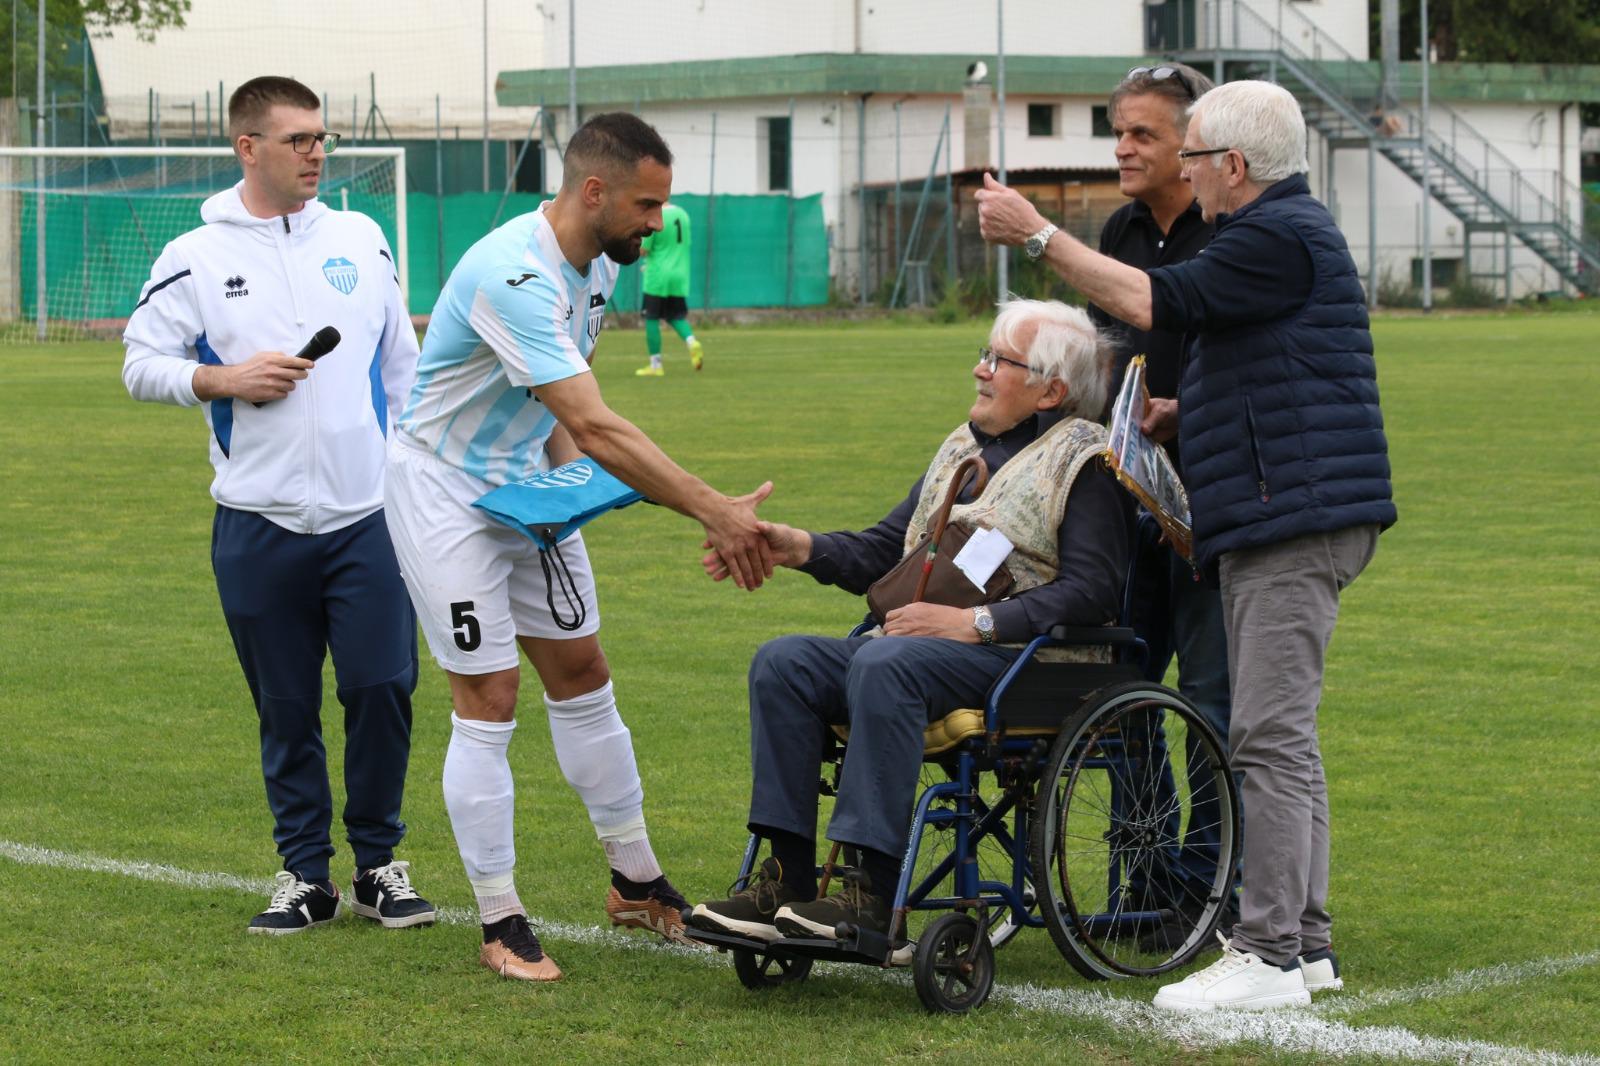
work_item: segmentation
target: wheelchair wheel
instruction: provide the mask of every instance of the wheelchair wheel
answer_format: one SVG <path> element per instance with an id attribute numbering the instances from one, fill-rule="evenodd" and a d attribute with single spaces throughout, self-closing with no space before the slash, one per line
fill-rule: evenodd
<path id="1" fill-rule="evenodd" d="M 1013 871 L 1013 858 L 1006 845 L 1015 823 L 1008 817 L 1003 832 L 987 833 L 976 841 L 972 854 L 980 880 L 1011 884 Z M 913 887 L 922 883 L 953 852 L 955 832 L 948 824 L 928 827 L 921 841 L 911 882 Z M 996 951 L 1012 941 L 1024 927 L 1008 907 L 995 907 L 991 898 L 989 939 Z M 977 801 L 980 811 L 992 810 L 1001 802 L 1002 790 L 995 782 L 993 774 L 986 773 L 979 776 Z M 942 911 L 913 911 L 908 916 L 908 939 L 918 940 L 939 915 L 948 912 Z M 928 762 L 923 766 L 919 791 L 949 779 L 938 764 Z M 929 893 L 935 897 L 952 895 L 955 890 L 954 872 L 947 872 Z M 1037 894 L 1030 877 L 1025 873 L 1023 884 L 1024 899 L 1031 913 L 1036 906 Z M 935 808 L 953 808 L 954 800 L 948 799 L 936 803 Z M 1025 841 L 1022 854 L 1025 860 L 1028 853 Z"/>
<path id="2" fill-rule="evenodd" d="M 953 913 L 943 915 L 930 924 L 918 942 L 913 963 L 913 979 L 920 999 L 929 1012 L 963 1014 L 983 1004 L 992 990 L 994 977 L 994 949 L 988 937 L 980 935 L 978 921 L 970 915 Z"/>
<path id="3" fill-rule="evenodd" d="M 812 959 L 761 953 L 740 949 L 731 951 L 735 971 L 739 980 L 747 989 L 760 990 L 805 980 L 812 967 Z"/>
<path id="4" fill-rule="evenodd" d="M 1196 709 L 1175 691 L 1143 681 L 1111 686 L 1088 697 L 1058 737 L 1042 773 L 1031 840 L 1032 865 L 1045 921 L 1058 948 L 1077 971 L 1089 979 L 1160 974 L 1185 965 L 1210 944 L 1232 890 L 1238 851 L 1238 797 L 1221 742 Z"/>

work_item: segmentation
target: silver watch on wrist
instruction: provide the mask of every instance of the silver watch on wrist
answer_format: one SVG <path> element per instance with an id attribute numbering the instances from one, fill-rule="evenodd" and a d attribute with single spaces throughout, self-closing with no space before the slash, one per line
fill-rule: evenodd
<path id="1" fill-rule="evenodd" d="M 973 607 L 973 625 L 979 637 L 980 642 L 985 645 L 990 645 L 994 644 L 995 628 L 995 623 L 989 608 L 985 606 Z"/>
<path id="2" fill-rule="evenodd" d="M 1043 255 L 1052 236 L 1059 230 L 1055 224 L 1047 224 L 1044 228 L 1026 239 L 1023 246 L 1025 252 L 1030 259 L 1037 260 Z"/>

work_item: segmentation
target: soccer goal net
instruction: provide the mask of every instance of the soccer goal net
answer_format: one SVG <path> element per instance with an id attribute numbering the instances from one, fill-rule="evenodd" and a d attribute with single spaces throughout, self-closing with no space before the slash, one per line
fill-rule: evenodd
<path id="1" fill-rule="evenodd" d="M 167 242 L 201 224 L 200 207 L 206 198 L 237 183 L 241 172 L 230 148 L 0 148 L 0 341 L 12 343 L 118 335 L 138 300 L 153 263 Z M 361 211 L 380 223 L 393 250 L 403 292 L 409 293 L 404 148 L 348 147 L 327 158 L 318 196 L 332 209 Z"/>

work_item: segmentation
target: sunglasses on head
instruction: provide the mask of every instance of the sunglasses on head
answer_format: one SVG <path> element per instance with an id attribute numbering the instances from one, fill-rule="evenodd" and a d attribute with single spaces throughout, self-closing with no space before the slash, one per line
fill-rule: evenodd
<path id="1" fill-rule="evenodd" d="M 1155 67 L 1139 66 L 1129 70 L 1124 80 L 1130 80 L 1140 76 L 1147 76 L 1151 82 L 1158 82 L 1173 78 L 1182 86 L 1190 100 L 1196 100 L 1198 96 L 1193 85 L 1180 69 L 1170 66 L 1159 66 Z"/>

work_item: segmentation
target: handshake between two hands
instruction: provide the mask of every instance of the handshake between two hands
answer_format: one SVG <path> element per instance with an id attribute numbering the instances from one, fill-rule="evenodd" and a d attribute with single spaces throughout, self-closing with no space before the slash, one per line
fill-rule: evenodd
<path id="1" fill-rule="evenodd" d="M 755 518 L 755 509 L 773 490 L 769 481 L 750 494 L 728 500 L 730 518 L 735 519 L 729 528 L 706 526 L 707 536 L 700 547 L 710 550 L 702 557 L 702 569 L 716 582 L 732 577 L 738 587 L 750 590 L 758 588 L 777 566 L 796 568 L 810 560 L 813 543 L 809 532 L 788 525 Z M 885 635 L 942 637 L 973 643 L 979 642 L 970 610 L 920 602 L 895 609 L 888 614 L 884 626 Z"/>

